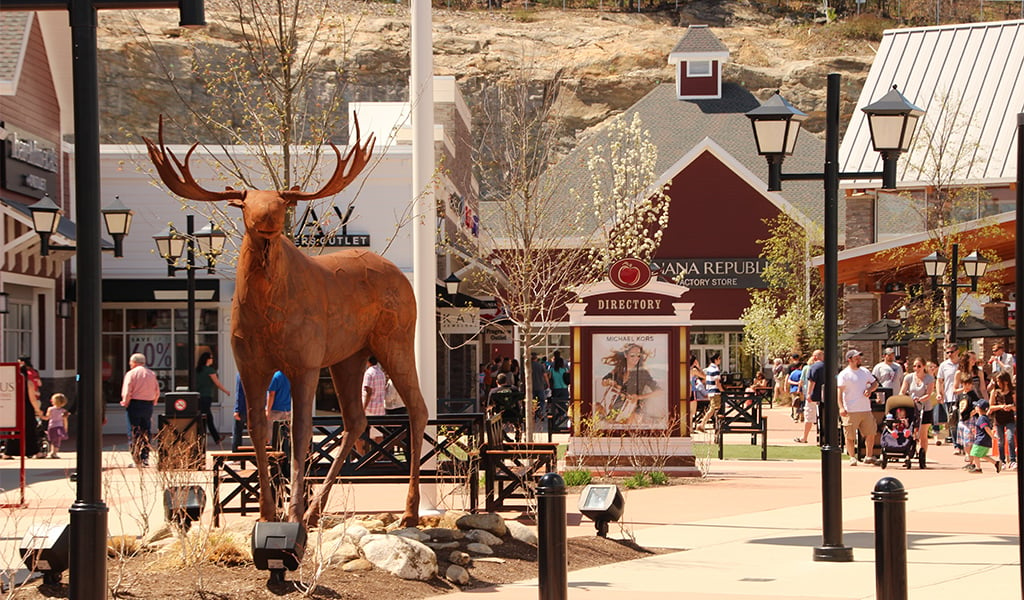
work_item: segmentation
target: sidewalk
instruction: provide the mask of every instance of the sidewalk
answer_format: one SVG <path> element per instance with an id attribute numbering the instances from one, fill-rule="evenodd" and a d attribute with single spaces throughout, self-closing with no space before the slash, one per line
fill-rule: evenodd
<path id="1" fill-rule="evenodd" d="M 569 573 L 570 598 L 599 599 L 643 594 L 645 598 L 687 598 L 721 600 L 765 598 L 808 599 L 866 599 L 875 597 L 872 488 L 884 476 L 897 477 L 908 490 L 908 582 L 911 598 L 945 599 L 973 596 L 983 589 L 1000 598 L 1019 597 L 1016 472 L 969 474 L 959 469 L 963 462 L 948 445 L 930 449 L 928 470 L 842 465 L 844 543 L 854 549 L 854 563 L 833 564 L 812 562 L 812 548 L 821 543 L 820 461 L 711 460 L 707 479 L 672 486 L 626 491 L 623 523 L 611 525 L 610 537 L 634 537 L 640 545 L 680 549 L 674 553 Z M 66 524 L 76 489 L 67 476 L 75 467 L 74 452 L 64 452 L 61 459 L 27 459 L 28 508 L 1 510 L 0 569 L 20 569 L 17 545 L 31 524 L 49 521 Z M 104 501 L 110 508 L 108 523 L 112 534 L 138 533 L 142 517 L 153 526 L 164 521 L 160 493 L 166 481 L 157 469 L 134 469 L 120 439 L 109 438 L 104 450 Z M 406 486 L 343 486 L 331 499 L 358 511 L 401 510 Z M 803 427 L 790 421 L 787 408 L 769 410 L 770 445 L 790 445 Z M 441 596 L 453 600 L 478 593 L 513 599 L 538 597 L 536 580 Z M 577 495 L 567 497 L 569 536 L 594 536 L 594 525 L 577 512 Z M 17 460 L 0 462 L 0 497 L 4 503 L 17 496 Z M 747 443 L 750 437 L 737 435 L 726 443 Z M 210 477 L 209 470 L 192 474 L 199 482 Z"/>

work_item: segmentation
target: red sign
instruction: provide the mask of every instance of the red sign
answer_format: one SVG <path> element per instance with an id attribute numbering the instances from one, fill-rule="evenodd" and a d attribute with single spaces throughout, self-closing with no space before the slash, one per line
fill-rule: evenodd
<path id="1" fill-rule="evenodd" d="M 627 258 L 616 261 L 609 269 L 609 279 L 617 288 L 628 291 L 632 291 L 640 289 L 646 286 L 651 278 L 651 271 L 648 265 L 639 259 L 631 258 Z"/>

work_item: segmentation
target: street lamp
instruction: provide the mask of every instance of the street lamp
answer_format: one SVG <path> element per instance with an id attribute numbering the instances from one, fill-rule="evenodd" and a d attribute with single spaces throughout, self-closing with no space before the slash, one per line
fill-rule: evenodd
<path id="1" fill-rule="evenodd" d="M 444 279 L 445 288 L 448 295 L 453 298 L 458 293 L 461 282 L 461 280 L 455 273 L 451 273 L 448 277 Z"/>
<path id="2" fill-rule="evenodd" d="M 61 217 L 61 208 L 45 193 L 44 197 L 29 207 L 32 217 L 34 230 L 40 237 L 41 245 L 40 252 L 41 256 L 48 256 L 51 250 L 76 250 L 76 246 L 56 246 L 49 243 L 50 237 L 58 231 Z M 122 204 L 116 195 L 114 201 L 105 208 L 100 211 L 103 215 L 107 231 L 114 239 L 115 244 L 113 251 L 115 257 L 123 257 L 123 239 L 129 233 L 133 212 Z"/>
<path id="3" fill-rule="evenodd" d="M 838 192 L 840 179 L 883 179 L 883 189 L 895 188 L 896 178 L 895 161 L 899 151 L 904 151 L 923 111 L 908 102 L 894 89 L 879 101 L 864 108 L 870 122 L 873 146 L 882 154 L 885 165 L 882 172 L 840 173 L 838 163 L 840 74 L 828 74 L 826 109 L 826 141 L 824 170 L 819 173 L 781 173 L 784 157 L 793 153 L 801 122 L 807 117 L 776 93 L 763 105 L 746 113 L 752 122 L 758 152 L 767 158 L 769 169 L 768 191 L 780 191 L 782 180 L 815 180 L 824 182 L 824 320 L 825 382 L 835 381 L 838 353 Z M 813 559 L 817 561 L 848 562 L 853 560 L 852 549 L 843 545 L 842 536 L 841 448 L 838 438 L 838 410 L 835 385 L 824 385 L 821 405 L 823 434 L 821 438 L 823 534 L 823 544 L 814 549 Z"/>
<path id="4" fill-rule="evenodd" d="M 188 361 L 187 368 L 189 390 L 195 391 L 196 375 L 192 362 L 196 359 L 195 352 L 196 325 L 195 318 L 195 299 L 196 293 L 195 270 L 195 256 L 197 251 L 207 259 L 207 272 L 211 274 L 215 273 L 216 258 L 222 253 L 227 235 L 212 223 L 198 232 L 194 232 L 194 215 L 186 215 L 186 230 L 184 234 L 176 230 L 172 223 L 165 231 L 153 236 L 159 255 L 167 261 L 168 277 L 174 277 L 177 271 L 186 270 L 187 278 L 187 353 Z M 184 250 L 186 253 L 185 266 L 178 266 L 177 262 Z"/>
<path id="5" fill-rule="evenodd" d="M 949 320 L 949 343 L 957 345 L 957 290 L 963 288 L 969 288 L 976 293 L 979 279 L 984 276 L 989 262 L 975 251 L 963 259 L 959 260 L 959 244 L 953 243 L 952 248 L 952 257 L 948 263 L 950 270 L 950 282 L 941 284 L 939 280 L 946 273 L 947 261 L 941 253 L 935 252 L 922 259 L 927 277 L 931 278 L 932 287 L 936 289 L 949 288 L 950 292 L 948 316 Z M 968 284 L 958 282 L 961 266 L 965 275 L 972 281 Z"/>

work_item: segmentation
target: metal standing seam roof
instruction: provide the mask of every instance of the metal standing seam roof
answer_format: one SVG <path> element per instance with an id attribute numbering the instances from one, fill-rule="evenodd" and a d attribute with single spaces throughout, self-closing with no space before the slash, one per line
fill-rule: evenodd
<path id="1" fill-rule="evenodd" d="M 935 177 L 929 175 L 925 153 L 936 132 L 946 131 L 952 148 L 967 147 L 969 154 L 958 163 L 968 168 L 954 174 L 954 183 L 1012 181 L 1016 176 L 1016 114 L 1024 111 L 1024 20 L 890 30 L 885 32 L 840 149 L 840 166 L 843 171 L 881 171 L 881 158 L 872 148 L 867 120 L 861 109 L 882 96 L 895 84 L 908 100 L 927 111 L 917 129 L 915 147 L 899 161 L 898 176 L 902 186 L 929 185 Z M 845 183 L 849 187 L 870 187 L 879 183 Z"/>
<path id="2" fill-rule="evenodd" d="M 4 12 L 0 18 L 0 94 L 14 95 L 17 85 L 17 81 L 22 65 L 30 31 L 32 12 Z"/>

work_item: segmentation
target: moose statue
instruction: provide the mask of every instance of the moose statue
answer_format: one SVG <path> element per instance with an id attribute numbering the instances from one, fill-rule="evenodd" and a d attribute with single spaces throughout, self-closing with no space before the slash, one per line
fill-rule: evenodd
<path id="1" fill-rule="evenodd" d="M 274 372 L 279 369 L 291 380 L 293 399 L 292 423 L 291 488 L 287 520 L 314 525 L 328 499 L 329 491 L 353 445 L 368 426 L 360 398 L 361 377 L 368 357 L 375 354 L 407 406 L 410 425 L 410 481 L 402 523 L 410 527 L 418 524 L 419 492 L 419 460 L 428 413 L 419 385 L 414 355 L 415 303 L 410 282 L 392 262 L 361 248 L 310 257 L 298 250 L 284 230 L 286 209 L 299 203 L 337 194 L 353 182 L 367 164 L 373 151 L 374 135 L 361 146 L 358 120 L 355 124 L 356 138 L 345 158 L 334 144 L 330 144 L 338 160 L 335 172 L 320 190 L 306 193 L 296 188 L 284 191 L 227 189 L 217 192 L 200 187 L 189 170 L 189 160 L 197 144 L 188 149 L 183 162 L 164 146 L 162 116 L 156 144 L 144 137 L 150 158 L 166 187 L 179 196 L 194 201 L 224 201 L 242 210 L 245 230 L 239 254 L 231 318 L 231 344 L 246 397 L 263 398 Z M 322 367 L 328 367 L 338 397 L 344 423 L 343 441 L 324 482 L 306 508 L 304 496 L 305 463 L 310 448 L 315 390 Z M 248 428 L 255 449 L 260 490 L 260 516 L 262 520 L 276 520 L 267 453 L 267 419 L 263 410 L 248 409 Z"/>

